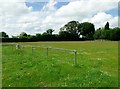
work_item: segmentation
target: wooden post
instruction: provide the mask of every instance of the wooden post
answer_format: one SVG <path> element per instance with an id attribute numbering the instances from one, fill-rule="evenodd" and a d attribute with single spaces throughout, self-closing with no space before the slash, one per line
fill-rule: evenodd
<path id="1" fill-rule="evenodd" d="M 16 46 L 16 49 L 20 49 L 20 45 L 18 43 Z"/>
<path id="2" fill-rule="evenodd" d="M 78 51 L 74 50 L 74 63 L 76 66 L 77 62 L 77 52 Z"/>

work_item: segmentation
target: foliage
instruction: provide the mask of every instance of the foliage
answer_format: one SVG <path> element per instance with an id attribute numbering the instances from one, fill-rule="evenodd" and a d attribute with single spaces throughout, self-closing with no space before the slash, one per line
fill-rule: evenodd
<path id="1" fill-rule="evenodd" d="M 71 21 L 69 22 L 61 28 L 60 27 L 60 31 L 66 31 L 70 33 L 71 34 L 76 34 L 78 29 L 79 22 L 77 21 Z"/>
<path id="2" fill-rule="evenodd" d="M 53 35 L 51 34 L 55 31 L 53 29 L 49 29 L 46 31 L 48 35 Z"/>
<path id="3" fill-rule="evenodd" d="M 0 38 L 4 42 L 23 42 L 38 41 L 76 41 L 91 40 L 98 39 L 113 40 L 117 41 L 120 40 L 120 29 L 119 27 L 113 28 L 109 28 L 109 22 L 107 22 L 105 26 L 103 27 L 105 28 L 100 28 L 95 31 L 95 29 L 94 24 L 90 23 L 91 22 L 86 22 L 80 23 L 77 21 L 71 21 L 69 22 L 62 27 L 60 29 L 59 34 L 54 34 L 52 33 L 56 30 L 51 29 L 45 30 L 47 31 L 42 33 L 38 33 L 35 35 L 30 35 L 24 32 L 20 32 L 22 33 L 18 36 L 12 36 L 12 38 L 9 38 L 7 34 L 4 32 L 2 32 L 0 33 L 2 38 Z"/>
<path id="4" fill-rule="evenodd" d="M 3 32 L 0 32 L 0 38 L 8 38 L 10 37 L 6 34 L 8 33 Z"/>
<path id="5" fill-rule="evenodd" d="M 69 33 L 69 37 L 71 40 L 72 39 L 74 38 L 77 39 L 78 39 L 81 34 L 84 38 L 89 39 L 93 39 L 93 35 L 95 31 L 94 25 L 93 24 L 88 22 L 80 23 L 77 21 L 71 21 L 69 22 L 61 28 L 59 33 L 63 33 L 62 32 L 63 30 L 64 35 L 66 35 Z M 70 37 L 74 37 L 72 38 L 71 38 Z M 60 34 L 58 34 L 60 35 L 62 34 Z M 66 34 L 65 33 L 66 31 Z"/>
<path id="6" fill-rule="evenodd" d="M 96 31 L 94 35 L 95 40 L 96 39 L 100 39 L 113 40 L 117 41 L 120 40 L 120 28 L 116 27 L 117 28 L 109 29 L 110 30 L 104 29 L 104 28 Z"/>
<path id="7" fill-rule="evenodd" d="M 87 39 L 93 39 L 93 34 L 94 36 L 95 29 L 93 24 L 88 22 L 83 22 L 85 23 L 81 23 L 79 26 L 79 29 L 78 32 L 81 32 L 79 33 Z"/>
<path id="8" fill-rule="evenodd" d="M 67 24 L 60 28 L 60 30 L 59 35 L 61 39 L 71 40 L 69 39 L 74 40 L 76 39 L 76 41 L 79 37 L 78 32 L 79 27 L 78 29 L 79 23 L 78 21 L 71 21 L 67 23 Z"/>
<path id="9" fill-rule="evenodd" d="M 107 22 L 105 26 L 105 29 L 108 30 L 109 30 L 109 22 Z"/>
<path id="10" fill-rule="evenodd" d="M 20 33 L 19 38 L 24 38 L 22 39 L 27 38 L 27 33 L 23 32 L 21 32 L 21 35 Z"/>

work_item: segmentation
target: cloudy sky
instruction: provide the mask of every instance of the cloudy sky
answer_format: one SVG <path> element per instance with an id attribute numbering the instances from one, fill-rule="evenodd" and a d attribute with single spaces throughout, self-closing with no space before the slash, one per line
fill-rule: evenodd
<path id="1" fill-rule="evenodd" d="M 61 27 L 68 22 L 74 20 L 81 22 L 90 22 L 94 24 L 96 29 L 100 27 L 104 27 L 107 21 L 110 23 L 110 27 L 117 27 L 118 25 L 118 1 L 120 0 L 2 0 L 4 1 L 0 1 L 0 32 L 3 31 L 4 31 L 10 36 L 14 35 L 14 36 L 18 35 L 22 32 L 25 32 L 29 34 L 43 33 L 44 32 L 48 29 L 50 28 L 55 29 L 55 32 L 53 33 L 57 33 L 59 32 L 59 28 Z"/>

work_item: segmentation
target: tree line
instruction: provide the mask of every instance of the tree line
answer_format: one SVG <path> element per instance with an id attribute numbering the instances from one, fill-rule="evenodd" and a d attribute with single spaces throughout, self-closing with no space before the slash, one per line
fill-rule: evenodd
<path id="1" fill-rule="evenodd" d="M 58 34 L 54 34 L 52 33 L 56 30 L 50 29 L 46 30 L 46 32 L 42 33 L 43 34 L 39 33 L 38 33 L 34 35 L 30 35 L 24 32 L 22 32 L 17 36 L 12 36 L 12 38 L 9 37 L 6 32 L 0 32 L 0 40 L 1 38 L 3 42 L 23 42 L 40 41 L 75 41 L 92 40 L 101 39 L 108 40 L 112 40 L 116 41 L 120 40 L 120 28 L 118 27 L 113 28 L 109 28 L 109 22 L 107 22 L 103 28 L 98 28 L 100 29 L 95 30 L 95 27 L 93 23 L 87 22 L 80 23 L 77 21 L 71 21 L 69 22 L 62 27 L 60 29 Z"/>

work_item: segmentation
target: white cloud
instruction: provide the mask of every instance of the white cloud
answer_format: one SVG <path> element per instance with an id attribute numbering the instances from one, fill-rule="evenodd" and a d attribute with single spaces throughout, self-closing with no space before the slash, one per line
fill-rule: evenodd
<path id="1" fill-rule="evenodd" d="M 102 1 L 98 0 L 100 1 L 96 0 L 82 0 L 78 1 L 75 1 L 71 2 L 67 5 L 62 7 L 57 11 L 56 16 L 65 16 L 66 17 L 79 15 L 79 17 L 87 17 L 85 16 L 90 17 L 95 14 L 99 12 L 106 11 L 107 10 L 111 10 L 109 9 L 117 7 L 117 1 L 115 0 L 116 1 L 108 0 L 104 1 L 100 0 Z"/>
<path id="2" fill-rule="evenodd" d="M 67 5 L 60 7 L 62 8 L 56 9 L 55 6 L 58 3 L 54 0 L 50 0 L 47 5 L 44 6 L 42 10 L 43 11 L 38 11 L 34 12 L 32 11 L 32 7 L 27 7 L 24 2 L 26 1 L 24 0 L 21 1 L 23 2 L 19 2 L 19 0 L 11 0 L 13 1 L 7 0 L 2 1 L 4 2 L 0 2 L 0 19 L 2 23 L 1 25 L 0 23 L 0 31 L 4 31 L 8 33 L 10 35 L 17 35 L 24 31 L 30 34 L 33 34 L 43 32 L 49 28 L 52 28 L 56 30 L 55 32 L 58 32 L 60 27 L 72 20 L 76 20 L 80 22 L 87 21 L 89 21 L 95 24 L 96 28 L 103 26 L 101 27 L 103 27 L 108 20 L 110 22 L 110 26 L 113 27 L 117 26 L 118 21 L 116 20 L 119 18 L 113 16 L 109 14 L 106 14 L 105 11 L 108 11 L 114 8 L 117 8 L 118 0 L 108 0 L 104 1 L 92 0 L 78 0 L 72 1 Z"/>
<path id="3" fill-rule="evenodd" d="M 117 8 L 117 5 L 118 1 L 116 0 L 112 1 L 112 0 L 101 1 L 93 0 L 76 0 L 78 1 L 73 1 L 71 2 L 67 5 L 62 7 L 55 12 L 55 14 L 50 16 L 51 15 L 47 16 L 50 18 L 46 18 L 45 21 L 48 23 L 56 24 L 57 25 L 56 27 L 57 29 L 62 26 L 68 22 L 72 20 L 76 20 L 80 22 L 87 21 L 93 22 L 96 26 L 97 24 L 96 28 L 103 26 L 107 21 L 110 21 L 111 25 L 110 23 L 111 27 L 112 27 L 116 26 L 117 22 L 115 18 L 118 18 L 116 17 L 111 16 L 113 15 L 107 14 L 104 12 L 112 9 L 115 8 Z M 59 30 L 55 31 L 58 32 L 58 31 Z M 113 23 L 114 21 L 114 25 Z"/>
<path id="4" fill-rule="evenodd" d="M 117 17 L 113 17 L 113 18 L 109 20 L 111 28 L 112 27 L 118 27 L 118 15 Z"/>
<path id="5" fill-rule="evenodd" d="M 15 2 L 15 0 L 12 0 L 12 2 L 7 2 L 3 1 L 5 2 L 0 2 L 1 5 L 0 6 L 1 10 L 0 8 L 0 12 L 1 14 L 0 15 L 2 24 L 1 25 L 3 26 L 0 26 L 0 31 L 4 31 L 8 33 L 10 35 L 15 35 L 19 33 L 20 33 L 21 29 L 20 31 L 19 23 L 17 22 L 22 15 L 27 14 L 31 12 L 31 8 L 26 7 L 25 3 L 21 2 Z"/>
<path id="6" fill-rule="evenodd" d="M 94 24 L 96 28 L 97 29 L 105 26 L 105 25 L 108 21 L 110 23 L 110 27 L 113 28 L 113 27 L 117 27 L 118 26 L 117 22 L 118 24 L 118 17 L 113 17 L 112 15 L 108 14 L 105 13 L 105 12 L 102 12 L 98 13 L 91 18 L 87 18 L 82 21 L 83 22 L 89 21 L 88 22 L 94 23 Z"/>

